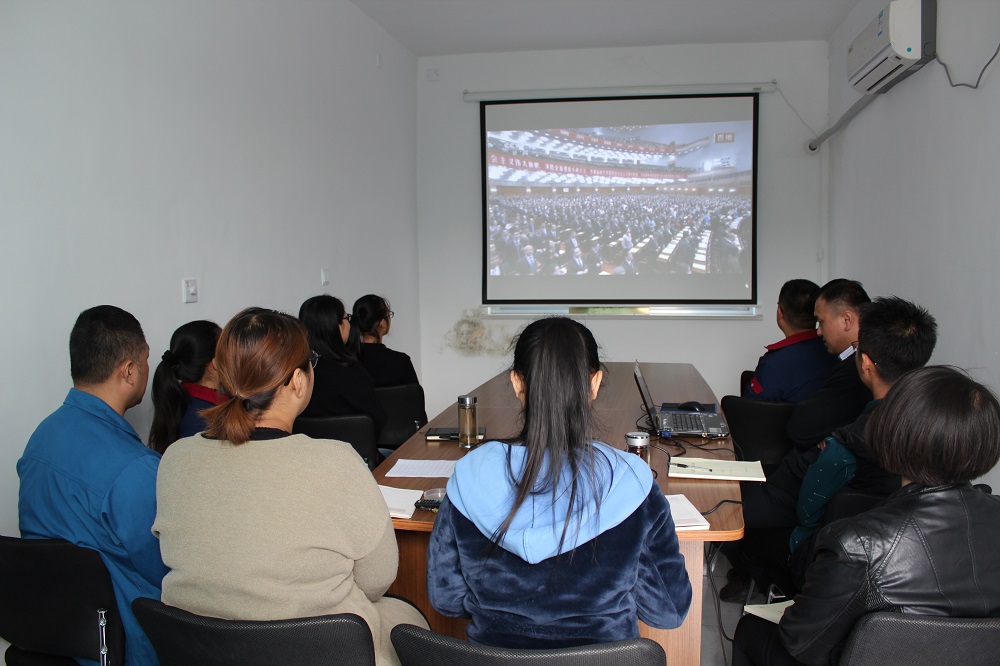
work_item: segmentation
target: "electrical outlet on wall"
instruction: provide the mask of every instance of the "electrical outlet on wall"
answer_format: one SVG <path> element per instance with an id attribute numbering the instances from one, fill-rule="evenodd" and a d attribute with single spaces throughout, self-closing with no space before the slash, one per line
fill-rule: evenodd
<path id="1" fill-rule="evenodd" d="M 192 278 L 182 279 L 182 303 L 196 303 L 199 299 L 199 289 L 197 279 Z"/>

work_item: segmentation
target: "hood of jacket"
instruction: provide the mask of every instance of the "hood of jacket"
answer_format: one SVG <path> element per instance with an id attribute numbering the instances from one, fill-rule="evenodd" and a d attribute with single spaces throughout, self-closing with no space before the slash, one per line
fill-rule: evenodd
<path id="1" fill-rule="evenodd" d="M 649 494 L 653 481 L 649 467 L 640 457 L 594 442 L 596 489 L 592 488 L 585 475 L 578 479 L 579 510 L 574 512 L 567 523 L 571 481 L 568 464 L 560 478 L 555 495 L 548 489 L 529 495 L 520 508 L 499 545 L 508 551 L 533 564 L 574 549 L 621 523 L 639 507 Z M 525 447 L 492 441 L 478 447 L 459 461 L 447 485 L 447 500 L 477 527 L 486 538 L 491 539 L 508 515 L 516 493 L 513 477 L 520 479 L 527 451 Z M 594 495 L 600 496 L 599 509 Z"/>

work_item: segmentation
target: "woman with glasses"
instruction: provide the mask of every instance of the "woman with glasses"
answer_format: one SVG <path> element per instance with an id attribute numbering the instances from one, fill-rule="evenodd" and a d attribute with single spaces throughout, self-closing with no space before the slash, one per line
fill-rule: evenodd
<path id="1" fill-rule="evenodd" d="M 303 303 L 299 311 L 299 319 L 306 327 L 312 347 L 320 356 L 315 372 L 315 386 L 312 399 L 302 416 L 310 417 L 367 414 L 373 419 L 377 436 L 386 420 L 386 415 L 376 398 L 374 391 L 376 384 L 363 366 L 359 363 L 355 352 L 356 344 L 351 323 L 352 316 L 346 313 L 343 303 L 332 295 L 321 295 L 310 298 Z"/>
<path id="2" fill-rule="evenodd" d="M 359 342 L 359 360 L 372 377 L 376 386 L 392 386 L 420 383 L 410 358 L 407 354 L 390 349 L 383 344 L 382 339 L 389 332 L 394 314 L 385 298 L 371 293 L 360 298 L 354 303 L 351 323 L 352 333 Z"/>
<path id="3" fill-rule="evenodd" d="M 216 360 L 220 383 L 232 399 L 207 411 L 207 431 L 175 442 L 162 457 L 157 478 L 157 514 L 153 529 L 169 572 L 163 581 L 163 602 L 200 615 L 238 620 L 274 620 L 353 612 L 366 620 L 372 631 L 379 664 L 399 664 L 389 638 L 392 627 L 402 622 L 428 626 L 418 610 L 401 599 L 382 597 L 397 575 L 398 550 L 389 513 L 373 478 L 350 444 L 291 434 L 293 422 L 311 400 L 314 383 L 313 364 L 316 360 L 303 325 L 290 315 L 253 307 L 236 315 L 221 333 Z"/>

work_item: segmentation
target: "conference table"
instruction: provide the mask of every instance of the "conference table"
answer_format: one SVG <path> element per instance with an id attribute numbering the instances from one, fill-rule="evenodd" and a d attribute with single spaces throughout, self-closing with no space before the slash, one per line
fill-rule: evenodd
<path id="1" fill-rule="evenodd" d="M 708 530 L 679 531 L 678 536 L 693 590 L 691 609 L 683 625 L 675 630 L 661 630 L 640 623 L 640 635 L 658 641 L 666 651 L 668 664 L 698 665 L 700 661 L 705 542 L 738 540 L 743 536 L 743 518 L 739 504 L 724 503 L 706 517 L 710 525 Z M 427 549 L 435 515 L 432 511 L 416 510 L 410 519 L 393 518 L 400 557 L 397 579 L 389 591 L 413 602 L 423 611 L 434 631 L 464 639 L 467 620 L 442 616 L 429 605 L 426 585 Z M 641 398 L 633 378 L 633 362 L 608 362 L 602 386 L 595 404 L 597 415 L 597 439 L 621 449 L 625 449 L 625 433 L 637 430 L 637 421 L 644 416 Z M 374 471 L 378 484 L 401 488 L 425 490 L 446 486 L 446 478 L 385 477 L 398 460 L 457 460 L 469 451 L 459 448 L 456 441 L 426 441 L 424 435 L 428 427 L 457 427 L 457 407 L 446 409 L 408 440 Z M 520 405 L 511 388 L 507 371 L 503 372 L 467 393 L 477 396 L 479 427 L 486 427 L 486 440 L 509 437 L 518 433 Z M 714 394 L 693 365 L 673 363 L 639 364 L 656 402 L 682 402 L 692 400 L 704 403 L 717 403 Z M 668 478 L 668 455 L 652 446 L 650 463 L 664 494 L 684 494 L 701 513 L 713 509 L 722 500 L 740 500 L 739 482 Z M 730 440 L 684 439 L 690 457 L 734 459 Z M 675 457 L 683 450 L 671 444 L 671 440 L 652 437 L 651 443 L 664 447 Z"/>

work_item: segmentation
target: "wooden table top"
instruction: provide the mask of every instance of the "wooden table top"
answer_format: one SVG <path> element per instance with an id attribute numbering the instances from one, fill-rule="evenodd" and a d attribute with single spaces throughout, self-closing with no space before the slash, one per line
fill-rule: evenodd
<path id="1" fill-rule="evenodd" d="M 625 449 L 625 433 L 637 430 L 637 422 L 645 416 L 640 395 L 633 380 L 633 362 L 610 362 L 605 364 L 605 377 L 595 405 L 597 415 L 596 438 L 620 449 Z M 446 478 L 385 477 L 398 459 L 439 460 L 457 460 L 467 452 L 454 441 L 426 441 L 424 437 L 427 427 L 457 427 L 457 408 L 453 406 L 446 409 L 406 442 L 373 472 L 378 484 L 402 488 L 426 490 L 446 486 Z M 503 372 L 468 393 L 478 398 L 478 424 L 486 429 L 486 440 L 514 436 L 519 430 L 520 404 L 512 390 L 507 373 Z M 712 391 L 692 364 L 640 363 L 643 373 L 655 402 L 682 402 L 690 400 L 707 403 L 718 403 Z M 654 446 L 651 452 L 651 465 L 664 494 L 683 494 L 702 512 L 712 509 L 721 499 L 740 500 L 739 482 L 668 478 L 668 455 Z M 707 517 L 711 529 L 677 532 L 681 541 L 727 541 L 742 538 L 743 522 L 741 508 L 736 504 L 724 504 Z M 734 459 L 731 441 L 683 438 L 687 453 L 672 440 L 652 437 L 651 444 L 663 447 L 673 456 Z M 435 513 L 417 509 L 411 519 L 392 519 L 396 529 L 428 532 L 432 530 Z"/>

